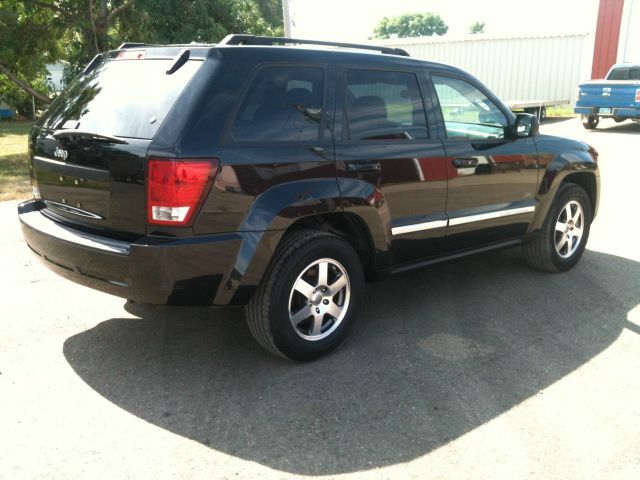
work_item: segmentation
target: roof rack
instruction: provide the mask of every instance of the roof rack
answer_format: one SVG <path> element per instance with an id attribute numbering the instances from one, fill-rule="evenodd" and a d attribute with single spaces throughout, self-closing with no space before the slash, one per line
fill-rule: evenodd
<path id="1" fill-rule="evenodd" d="M 283 37 L 270 37 L 241 34 L 230 34 L 223 39 L 218 45 L 264 45 L 287 44 L 303 44 L 328 46 L 376 51 L 386 54 L 405 56 L 410 56 L 404 49 L 379 46 L 323 41 L 298 39 Z"/>

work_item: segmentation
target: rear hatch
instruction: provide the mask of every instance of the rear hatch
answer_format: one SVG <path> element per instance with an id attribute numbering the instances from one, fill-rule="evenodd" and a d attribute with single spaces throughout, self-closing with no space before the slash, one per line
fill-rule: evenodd
<path id="1" fill-rule="evenodd" d="M 132 237 L 143 235 L 146 230 L 145 195 L 145 170 L 147 150 L 155 134 L 179 96 L 202 63 L 202 60 L 188 60 L 175 69 L 176 61 L 165 54 L 159 57 L 141 49 L 112 52 L 96 59 L 52 104 L 30 134 L 30 164 L 34 193 L 46 203 L 46 212 L 59 220 L 89 229 L 110 232 L 113 236 Z M 173 65 L 175 70 L 167 75 Z"/>

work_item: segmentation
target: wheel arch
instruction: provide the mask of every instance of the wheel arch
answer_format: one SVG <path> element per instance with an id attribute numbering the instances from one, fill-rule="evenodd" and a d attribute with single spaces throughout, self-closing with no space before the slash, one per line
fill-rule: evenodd
<path id="1" fill-rule="evenodd" d="M 292 223 L 285 233 L 284 236 L 294 231 L 305 229 L 324 231 L 334 234 L 342 238 L 352 246 L 358 255 L 362 263 L 367 280 L 375 280 L 377 276 L 375 248 L 371 233 L 364 219 L 352 212 L 332 212 L 304 217 Z"/>
<path id="2" fill-rule="evenodd" d="M 567 175 L 563 178 L 561 184 L 573 183 L 581 187 L 587 194 L 591 203 L 592 216 L 594 219 L 597 208 L 597 202 L 598 196 L 596 176 L 589 172 L 575 172 Z"/>
<path id="3" fill-rule="evenodd" d="M 330 232 L 343 238 L 353 246 L 362 262 L 367 280 L 376 280 L 378 270 L 387 268 L 388 254 L 388 225 L 380 211 L 387 208 L 379 208 L 367 198 L 351 198 L 346 207 L 335 178 L 308 180 L 293 182 L 273 188 L 258 196 L 244 220 L 239 233 L 243 239 L 233 266 L 223 280 L 222 285 L 214 300 L 215 305 L 235 304 L 240 305 L 247 303 L 260 283 L 276 250 L 286 235 L 299 229 L 311 229 Z"/>
<path id="4" fill-rule="evenodd" d="M 592 207 L 592 219 L 595 218 L 598 208 L 600 183 L 598 166 L 596 162 L 597 154 L 594 149 L 575 150 L 569 153 L 560 154 L 554 157 L 545 170 L 541 179 L 536 197 L 539 203 L 528 232 L 533 232 L 540 229 L 553 202 L 562 186 L 571 183 L 578 185 L 586 191 Z"/>

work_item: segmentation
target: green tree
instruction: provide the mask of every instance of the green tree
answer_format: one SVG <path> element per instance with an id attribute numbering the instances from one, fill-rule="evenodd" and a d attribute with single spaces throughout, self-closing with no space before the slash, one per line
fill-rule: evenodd
<path id="1" fill-rule="evenodd" d="M 85 62 L 98 51 L 105 50 L 110 46 L 115 24 L 118 17 L 133 4 L 133 0 L 52 0 L 46 1 L 24 0 L 0 0 L 0 74 L 3 74 L 4 94 L 12 98 L 10 89 L 6 84 L 7 80 L 44 104 L 50 103 L 44 80 L 46 73 L 45 64 L 68 58 L 76 68 L 78 63 Z"/>
<path id="2" fill-rule="evenodd" d="M 469 33 L 472 34 L 485 33 L 485 23 L 483 22 L 475 21 L 469 28 Z"/>
<path id="3" fill-rule="evenodd" d="M 229 33 L 249 33 L 261 35 L 281 35 L 283 30 L 279 0 L 44 0 L 0 0 L 0 92 L 4 98 L 14 98 L 19 90 L 35 97 L 42 103 L 50 102 L 45 86 L 45 64 L 66 59 L 65 80 L 73 78 L 96 53 L 115 48 L 124 41 L 137 41 L 155 43 L 217 42 Z"/>
<path id="4" fill-rule="evenodd" d="M 270 26 L 273 30 L 272 34 L 279 36 L 284 36 L 283 13 L 282 0 L 256 0 L 259 9 L 264 19 Z"/>
<path id="5" fill-rule="evenodd" d="M 15 105 L 32 95 L 42 103 L 49 103 L 48 92 L 44 88 L 46 72 L 45 64 L 57 61 L 62 53 L 58 40 L 63 27 L 55 22 L 55 14 L 48 6 L 43 6 L 38 2 L 25 2 L 0 0 L 0 92 L 5 100 Z"/>
<path id="6" fill-rule="evenodd" d="M 374 37 L 386 39 L 391 38 L 421 37 L 424 36 L 443 35 L 447 33 L 448 27 L 440 16 L 432 13 L 411 13 L 399 16 L 391 17 L 385 17 L 379 21 L 374 30 Z"/>
<path id="7" fill-rule="evenodd" d="M 261 4 L 264 3 L 266 13 L 269 2 L 259 2 L 255 0 L 218 0 L 214 2 L 207 0 L 193 0 L 186 2 L 182 0 L 136 0 L 135 5 L 122 18 L 118 41 L 122 40 L 161 43 L 186 43 L 193 42 L 212 43 L 220 40 L 229 33 L 248 33 L 262 35 L 274 35 L 282 24 L 282 19 L 276 24 L 271 23 L 263 16 Z"/>

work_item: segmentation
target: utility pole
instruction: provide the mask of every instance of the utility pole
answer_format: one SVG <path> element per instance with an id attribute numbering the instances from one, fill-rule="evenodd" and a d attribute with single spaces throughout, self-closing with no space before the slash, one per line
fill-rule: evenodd
<path id="1" fill-rule="evenodd" d="M 290 9 L 290 0 L 282 0 L 283 15 L 284 33 L 284 37 L 291 37 L 291 32 Z"/>

